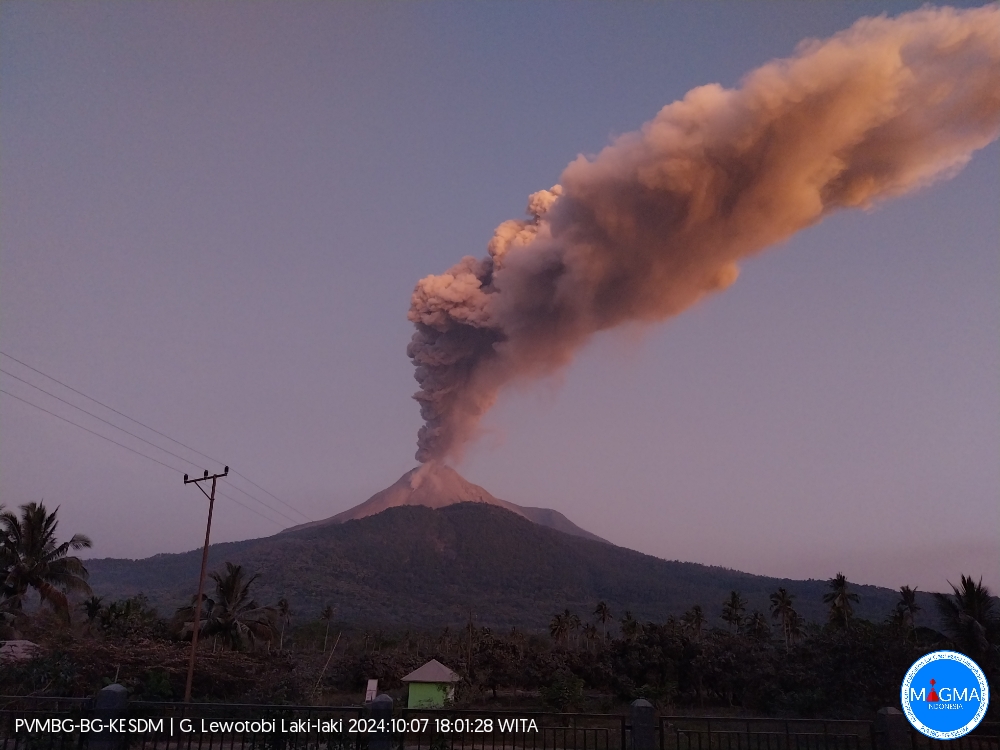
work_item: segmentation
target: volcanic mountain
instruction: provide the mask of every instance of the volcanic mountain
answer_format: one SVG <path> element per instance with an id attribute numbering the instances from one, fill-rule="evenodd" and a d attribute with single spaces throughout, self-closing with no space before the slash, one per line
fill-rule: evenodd
<path id="1" fill-rule="evenodd" d="M 434 628 L 465 623 L 471 608 L 480 622 L 498 627 L 547 628 L 553 613 L 567 608 L 586 615 L 602 600 L 618 615 L 628 609 L 640 620 L 662 621 L 700 603 L 707 612 L 718 612 L 732 590 L 742 592 L 750 609 L 768 610 L 770 594 L 782 586 L 796 596 L 796 610 L 809 621 L 825 621 L 827 581 L 776 579 L 692 563 L 664 560 L 616 546 L 583 530 L 555 511 L 521 506 L 498 499 L 445 466 L 430 465 L 408 472 L 398 481 L 357 506 L 332 517 L 259 539 L 211 544 L 207 569 L 217 571 L 230 561 L 259 576 L 254 585 L 254 598 L 265 604 L 287 598 L 301 623 L 315 617 L 327 605 L 334 606 L 344 623 Z M 93 592 L 110 600 L 143 593 L 164 615 L 189 602 L 196 589 L 202 552 L 198 549 L 178 554 L 161 554 L 141 560 L 86 559 Z M 855 606 L 856 616 L 881 620 L 894 608 L 899 592 L 871 586 L 851 586 L 862 598 Z M 918 625 L 934 607 L 929 594 L 919 593 Z"/>
<path id="2" fill-rule="evenodd" d="M 427 463 L 406 473 L 391 486 L 375 494 L 363 503 L 326 519 L 291 527 L 283 533 L 338 524 L 371 516 L 393 507 L 410 506 L 421 506 L 438 509 L 454 504 L 471 502 L 501 507 L 537 524 L 575 536 L 598 541 L 605 540 L 577 526 L 562 514 L 552 509 L 522 506 L 496 498 L 485 489 L 466 480 L 455 469 L 439 463 Z"/>

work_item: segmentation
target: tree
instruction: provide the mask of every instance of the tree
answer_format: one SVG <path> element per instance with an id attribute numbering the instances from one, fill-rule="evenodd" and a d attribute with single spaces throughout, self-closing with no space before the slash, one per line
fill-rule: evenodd
<path id="1" fill-rule="evenodd" d="M 953 589 L 953 594 L 934 593 L 935 602 L 944 622 L 944 627 L 959 649 L 985 666 L 996 659 L 994 646 L 1000 638 L 1000 622 L 994 610 L 996 605 L 992 594 L 987 587 L 983 586 L 981 577 L 978 583 L 969 576 L 961 575 L 960 586 L 948 583 Z"/>
<path id="2" fill-rule="evenodd" d="M 700 642 L 702 630 L 706 622 L 706 619 L 701 605 L 695 605 L 681 616 L 681 621 L 685 630 L 692 634 L 693 638 L 696 642 Z"/>
<path id="3" fill-rule="evenodd" d="M 278 601 L 276 608 L 276 612 L 281 624 L 281 628 L 279 638 L 279 651 L 283 650 L 283 639 L 286 626 L 290 623 L 290 617 L 292 613 L 287 598 L 281 597 Z"/>
<path id="4" fill-rule="evenodd" d="M 97 618 L 101 611 L 104 598 L 94 595 L 82 602 L 82 606 L 86 614 L 88 621 L 92 623 Z"/>
<path id="5" fill-rule="evenodd" d="M 909 631 L 915 636 L 915 615 L 921 608 L 916 602 L 916 593 L 917 589 L 905 585 L 900 588 L 900 599 L 897 603 L 896 608 L 904 627 L 908 626 Z"/>
<path id="6" fill-rule="evenodd" d="M 781 587 L 778 590 L 770 595 L 772 618 L 779 619 L 781 623 L 782 633 L 785 643 L 787 651 L 790 646 L 790 642 L 791 638 L 789 629 L 792 617 L 796 615 L 793 604 L 794 595 L 789 594 L 785 588 Z"/>
<path id="7" fill-rule="evenodd" d="M 334 613 L 332 606 L 328 605 L 321 611 L 320 619 L 326 622 L 323 645 L 323 652 L 325 652 L 327 644 L 330 626 Z"/>
<path id="8" fill-rule="evenodd" d="M 829 586 L 831 591 L 823 596 L 823 602 L 830 605 L 829 622 L 848 629 L 850 620 L 853 615 L 853 609 L 850 602 L 859 602 L 858 595 L 848 590 L 848 581 L 843 573 L 839 572 L 834 578 L 829 580 Z"/>
<path id="9" fill-rule="evenodd" d="M 626 610 L 621 620 L 620 626 L 623 637 L 626 641 L 631 641 L 637 638 L 641 631 L 641 627 L 631 611 Z"/>
<path id="10" fill-rule="evenodd" d="M 573 639 L 574 647 L 578 646 L 577 632 L 580 628 L 582 623 L 579 617 L 575 614 L 566 609 L 563 614 L 564 618 L 566 619 L 568 630 Z"/>
<path id="11" fill-rule="evenodd" d="M 269 642 L 273 639 L 276 610 L 271 607 L 261 607 L 250 597 L 250 587 L 260 574 L 255 574 L 247 578 L 242 566 L 227 562 L 225 573 L 214 572 L 209 575 L 215 582 L 215 599 L 204 598 L 200 630 L 205 635 L 219 636 L 232 650 L 241 650 L 248 645 L 254 645 L 258 640 Z M 194 599 L 192 605 L 179 609 L 176 617 L 184 624 L 180 631 L 188 636 L 193 629 Z"/>
<path id="12" fill-rule="evenodd" d="M 805 634 L 805 620 L 798 613 L 793 610 L 789 616 L 788 625 L 788 631 L 789 643 L 792 645 Z"/>
<path id="13" fill-rule="evenodd" d="M 730 633 L 734 627 L 737 634 L 740 632 L 743 621 L 743 616 L 745 612 L 745 601 L 738 592 L 734 590 L 730 594 L 729 598 L 723 605 L 722 619 L 730 626 Z"/>
<path id="14" fill-rule="evenodd" d="M 569 623 L 567 618 L 568 610 L 564 613 L 559 613 L 555 614 L 550 622 L 549 631 L 552 638 L 558 643 L 564 643 L 566 639 L 569 629 Z"/>
<path id="15" fill-rule="evenodd" d="M 746 629 L 748 634 L 752 637 L 759 640 L 766 640 L 770 634 L 770 626 L 764 614 L 757 610 L 754 610 L 748 619 Z"/>
<path id="16" fill-rule="evenodd" d="M 603 600 L 597 604 L 594 612 L 602 626 L 602 632 L 603 642 L 607 642 L 607 634 L 606 623 L 613 618 L 612 613 L 608 605 Z"/>
<path id="17" fill-rule="evenodd" d="M 68 621 L 70 617 L 68 594 L 74 592 L 90 594 L 87 569 L 78 557 L 69 555 L 70 550 L 89 548 L 93 545 L 87 536 L 75 533 L 68 542 L 58 543 L 56 537 L 58 507 L 49 514 L 43 503 L 31 503 L 20 506 L 21 518 L 9 511 L 0 512 L 0 597 L 12 600 L 11 606 L 20 610 L 24 596 L 30 588 L 38 592 L 40 598 Z"/>

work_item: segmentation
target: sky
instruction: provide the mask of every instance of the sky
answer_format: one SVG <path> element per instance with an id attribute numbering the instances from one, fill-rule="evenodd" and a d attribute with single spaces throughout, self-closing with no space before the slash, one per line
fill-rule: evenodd
<path id="1" fill-rule="evenodd" d="M 484 250 L 498 223 L 523 216 L 528 194 L 555 184 L 566 164 L 639 127 L 693 87 L 715 82 L 733 88 L 749 70 L 792 53 L 801 39 L 827 37 L 865 15 L 896 14 L 916 5 L 878 2 L 636 3 L 48 3 L 11 1 L 0 6 L 0 386 L 0 501 L 10 507 L 35 500 L 59 507 L 60 535 L 83 532 L 94 540 L 91 556 L 140 557 L 201 546 L 207 502 L 181 475 L 231 466 L 213 521 L 213 542 L 259 537 L 357 505 L 413 467 L 420 418 L 406 346 L 414 329 L 405 317 L 416 281 Z M 661 557 L 792 578 L 829 578 L 841 570 L 854 582 L 941 591 L 967 573 L 1000 590 L 1000 295 L 1000 149 L 994 141 L 954 178 L 864 211 L 842 212 L 744 264 L 737 283 L 663 324 L 602 333 L 556 378 L 506 389 L 458 469 L 468 479 L 511 503 L 554 508 L 613 543 Z M 130 436 L 27 384 L 25 380 L 143 438 Z M 141 425 L 218 459 L 212 462 Z M 122 443 L 116 446 L 57 417 Z"/>

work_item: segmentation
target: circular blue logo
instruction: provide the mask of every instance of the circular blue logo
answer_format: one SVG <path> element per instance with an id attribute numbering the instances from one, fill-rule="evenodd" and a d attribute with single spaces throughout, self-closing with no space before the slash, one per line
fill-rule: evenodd
<path id="1" fill-rule="evenodd" d="M 926 655 L 914 663 L 907 672 L 902 683 L 901 704 L 904 712 L 912 726 L 923 734 L 934 739 L 947 740 L 959 738 L 971 732 L 985 716 L 989 701 L 989 689 L 985 674 L 975 662 L 963 654 L 951 651 L 937 651 Z"/>

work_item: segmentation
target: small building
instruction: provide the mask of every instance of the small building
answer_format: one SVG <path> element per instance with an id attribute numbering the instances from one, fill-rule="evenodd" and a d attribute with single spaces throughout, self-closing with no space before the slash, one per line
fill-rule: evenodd
<path id="1" fill-rule="evenodd" d="M 432 660 L 402 678 L 403 682 L 408 684 L 408 708 L 441 708 L 448 702 L 454 700 L 454 684 L 460 681 L 460 676 L 436 660 Z"/>

